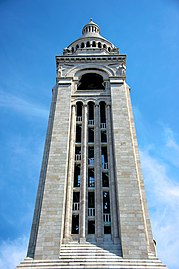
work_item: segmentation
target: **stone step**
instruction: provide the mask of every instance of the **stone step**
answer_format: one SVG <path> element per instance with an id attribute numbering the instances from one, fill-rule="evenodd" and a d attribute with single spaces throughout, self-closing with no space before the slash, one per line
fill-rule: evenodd
<path id="1" fill-rule="evenodd" d="M 100 254 L 104 253 L 104 255 L 106 254 L 113 255 L 115 255 L 108 250 L 102 249 L 89 249 L 91 250 L 87 249 L 75 249 L 65 248 L 67 249 L 62 249 L 61 248 L 60 253 L 72 252 L 73 254 L 73 252 L 78 253 L 90 253 L 88 252 L 96 254 L 94 253 L 102 253 Z M 113 250 L 114 252 L 114 250 L 119 253 L 119 250 L 117 249 L 111 249 L 111 251 Z"/>
<path id="2" fill-rule="evenodd" d="M 16 269 L 167 269 L 165 265 L 164 265 L 154 256 L 150 255 L 150 258 L 146 260 L 124 259 L 119 255 L 120 251 L 119 245 L 112 244 L 110 243 L 107 247 L 106 244 L 97 245 L 89 243 L 81 244 L 77 243 L 73 244 L 75 243 L 61 244 L 60 256 L 58 260 L 35 260 L 28 258 L 23 261 Z"/>
<path id="3" fill-rule="evenodd" d="M 121 261 L 115 262 L 110 263 L 109 260 L 107 263 L 103 262 L 75 262 L 61 262 L 60 260 L 48 261 L 35 261 L 28 259 L 27 259 L 18 266 L 17 269 L 34 269 L 32 268 L 39 269 L 73 269 L 85 269 L 94 269 L 110 269 L 140 269 L 166 269 L 166 268 L 160 261 L 156 262 L 152 262 L 148 260 L 138 261 L 140 260 L 127 260 L 121 259 Z"/>

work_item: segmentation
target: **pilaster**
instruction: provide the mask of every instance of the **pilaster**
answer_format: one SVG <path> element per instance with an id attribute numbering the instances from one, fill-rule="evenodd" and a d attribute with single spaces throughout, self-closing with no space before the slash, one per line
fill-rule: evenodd
<path id="1" fill-rule="evenodd" d="M 71 113 L 70 140 L 69 154 L 68 167 L 67 186 L 66 208 L 65 220 L 64 233 L 64 242 L 68 242 L 70 240 L 71 234 L 72 213 L 72 204 L 73 194 L 72 189 L 73 191 L 74 170 L 74 166 L 75 140 L 76 114 L 76 109 L 75 105 L 72 105 Z"/>
<path id="2" fill-rule="evenodd" d="M 101 170 L 102 169 L 101 164 L 101 151 L 100 144 L 101 146 L 100 135 L 100 118 L 99 114 L 100 112 L 99 108 L 99 104 L 95 104 L 95 157 L 95 198 L 96 216 L 95 220 L 96 219 L 95 223 L 96 227 L 96 238 L 98 242 L 104 241 L 103 240 L 103 225 L 102 221 L 103 217 L 102 212 L 103 214 L 102 203 L 102 197 Z"/>
<path id="3" fill-rule="evenodd" d="M 83 105 L 83 112 L 82 116 L 83 120 L 82 129 L 82 162 L 81 160 L 82 168 L 81 166 L 82 172 L 81 184 L 80 199 L 80 213 L 81 211 L 80 218 L 80 242 L 84 242 L 86 238 L 86 221 L 87 201 L 86 197 L 87 179 L 87 144 L 88 146 L 87 139 L 88 125 L 87 108 L 87 104 Z"/>

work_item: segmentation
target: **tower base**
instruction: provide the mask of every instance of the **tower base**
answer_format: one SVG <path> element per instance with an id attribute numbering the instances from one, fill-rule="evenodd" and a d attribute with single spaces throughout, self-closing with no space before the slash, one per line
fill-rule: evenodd
<path id="1" fill-rule="evenodd" d="M 26 258 L 20 265 L 15 268 L 18 269 L 73 269 L 88 269 L 101 269 L 105 268 L 111 269 L 115 268 L 116 269 L 158 269 L 156 268 L 164 269 L 168 269 L 159 259 L 152 255 L 147 259 L 125 259 L 119 256 L 120 254 L 118 245 L 111 245 L 111 249 L 109 251 L 108 247 L 102 246 L 101 247 L 90 243 L 81 244 L 73 243 L 63 244 L 61 247 L 61 252 L 58 260 L 34 260 L 30 258 Z"/>

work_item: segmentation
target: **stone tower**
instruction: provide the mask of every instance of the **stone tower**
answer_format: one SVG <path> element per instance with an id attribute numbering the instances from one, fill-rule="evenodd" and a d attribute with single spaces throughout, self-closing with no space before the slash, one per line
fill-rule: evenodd
<path id="1" fill-rule="evenodd" d="M 116 47 L 112 43 L 101 36 L 99 26 L 91 20 L 82 30 L 82 37 L 73 42 L 64 50 L 63 55 L 56 57 L 56 68 L 57 72 L 56 85 L 53 89 L 50 113 L 42 166 L 27 256 L 17 268 L 55 269 L 66 268 L 166 268 L 156 257 L 155 249 L 148 212 L 139 155 L 130 97 L 130 89 L 126 82 L 126 55 L 121 55 Z"/>

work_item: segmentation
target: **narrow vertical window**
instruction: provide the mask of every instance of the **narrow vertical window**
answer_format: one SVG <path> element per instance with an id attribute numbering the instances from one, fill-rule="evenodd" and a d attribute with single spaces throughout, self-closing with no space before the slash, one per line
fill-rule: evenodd
<path id="1" fill-rule="evenodd" d="M 94 128 L 88 128 L 88 142 L 90 143 L 94 143 Z"/>
<path id="2" fill-rule="evenodd" d="M 103 170 L 104 169 L 108 169 L 108 161 L 107 152 L 107 148 L 108 147 L 104 146 L 102 148 L 101 146 L 101 151 L 102 165 Z"/>
<path id="3" fill-rule="evenodd" d="M 105 191 L 103 193 L 103 212 L 104 228 L 104 234 L 111 234 L 111 220 L 110 209 L 110 205 L 109 192 Z"/>
<path id="4" fill-rule="evenodd" d="M 106 213 L 110 213 L 110 203 L 109 196 L 109 192 L 105 191 L 103 193 L 103 212 Z"/>
<path id="5" fill-rule="evenodd" d="M 76 141 L 77 143 L 81 143 L 81 132 L 82 128 L 81 125 L 77 125 L 76 128 Z"/>
<path id="6" fill-rule="evenodd" d="M 104 173 L 103 171 L 102 176 L 102 186 L 105 187 L 109 187 L 109 178 L 108 173 Z"/>
<path id="7" fill-rule="evenodd" d="M 95 234 L 95 221 L 93 220 L 88 220 L 88 234 Z"/>
<path id="8" fill-rule="evenodd" d="M 75 164 L 77 165 L 75 165 L 74 174 L 74 187 L 80 187 L 80 165 Z"/>
<path id="9" fill-rule="evenodd" d="M 102 123 L 106 123 L 106 115 L 105 106 L 105 102 L 101 101 L 103 102 L 100 102 L 100 122 Z"/>
<path id="10" fill-rule="evenodd" d="M 88 105 L 88 124 L 90 125 L 94 125 L 94 103 L 93 102 L 89 102 Z"/>
<path id="11" fill-rule="evenodd" d="M 79 214 L 75 215 L 74 213 L 72 216 L 72 234 L 79 234 Z"/>
<path id="12" fill-rule="evenodd" d="M 73 211 L 78 211 L 80 208 L 80 192 L 73 192 Z"/>
<path id="13" fill-rule="evenodd" d="M 95 187 L 95 181 L 94 174 L 94 170 L 92 169 L 88 169 L 88 187 Z"/>
<path id="14" fill-rule="evenodd" d="M 106 143 L 107 141 L 107 137 L 106 130 L 101 130 L 101 141 L 102 143 Z"/>
<path id="15" fill-rule="evenodd" d="M 89 146 L 88 149 L 88 165 L 93 166 L 94 166 L 94 146 Z"/>
<path id="16" fill-rule="evenodd" d="M 77 102 L 77 113 L 76 117 L 77 115 L 76 119 L 77 123 L 81 123 L 82 121 L 82 106 L 83 106 L 82 102 Z"/>

